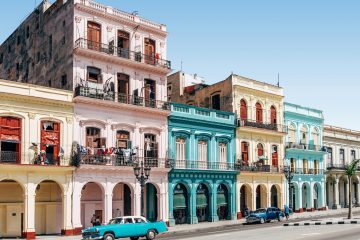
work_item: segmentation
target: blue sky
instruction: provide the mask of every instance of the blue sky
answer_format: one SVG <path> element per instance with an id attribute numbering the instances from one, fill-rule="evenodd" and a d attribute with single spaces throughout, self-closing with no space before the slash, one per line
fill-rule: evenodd
<path id="1" fill-rule="evenodd" d="M 359 120 L 360 116 L 359 98 L 360 82 L 360 1 L 310 0 L 295 1 L 281 0 L 246 0 L 201 1 L 187 0 L 176 1 L 162 0 L 151 1 L 139 0 L 97 0 L 98 2 L 130 12 L 137 10 L 141 16 L 167 25 L 169 34 L 168 41 L 168 57 L 172 62 L 174 70 L 179 70 L 183 60 L 183 71 L 204 76 L 209 84 L 223 80 L 232 72 L 261 81 L 276 84 L 277 74 L 280 73 L 280 85 L 285 88 L 286 101 L 323 110 L 326 123 L 348 128 L 360 130 Z M 2 23 L 0 35 L 1 43 L 34 8 L 35 0 L 12 0 L 0 2 L 1 11 L 0 18 Z M 13 8 L 17 11 L 8 11 Z"/>

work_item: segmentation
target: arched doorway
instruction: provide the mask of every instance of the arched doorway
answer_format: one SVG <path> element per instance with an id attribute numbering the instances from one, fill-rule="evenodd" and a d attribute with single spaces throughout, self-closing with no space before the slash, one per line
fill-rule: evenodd
<path id="1" fill-rule="evenodd" d="M 217 213 L 219 220 L 226 220 L 228 219 L 229 211 L 228 195 L 228 191 L 227 187 L 223 184 L 220 184 L 217 189 Z"/>
<path id="2" fill-rule="evenodd" d="M 319 199 L 320 201 L 319 196 L 320 198 L 319 193 L 320 193 L 319 190 L 318 184 L 314 184 L 313 191 L 313 205 L 315 210 L 318 210 L 319 208 L 320 203 Z"/>
<path id="3" fill-rule="evenodd" d="M 91 220 L 94 214 L 98 220 L 99 219 L 100 223 L 103 223 L 104 219 L 104 192 L 102 187 L 100 184 L 93 182 L 89 182 L 83 186 L 81 194 L 81 222 L 83 227 L 86 228 L 92 226 L 91 221 Z"/>
<path id="4" fill-rule="evenodd" d="M 242 214 L 242 216 L 245 216 L 245 211 L 246 207 L 249 211 L 252 209 L 252 191 L 251 187 L 247 185 L 243 185 L 240 189 L 240 210 Z"/>
<path id="5" fill-rule="evenodd" d="M 311 205 L 310 202 L 310 188 L 309 184 L 304 183 L 302 186 L 302 207 L 305 212 Z"/>
<path id="6" fill-rule="evenodd" d="M 267 206 L 267 195 L 266 191 L 267 191 L 265 186 L 263 185 L 258 185 L 256 189 L 256 209 L 262 208 L 266 208 Z"/>
<path id="7" fill-rule="evenodd" d="M 209 206 L 210 208 L 209 199 L 209 193 L 208 189 L 206 185 L 201 183 L 197 188 L 196 195 L 196 213 L 198 220 L 198 222 L 203 222 L 208 221 L 209 217 Z"/>
<path id="8" fill-rule="evenodd" d="M 35 210 L 35 229 L 36 235 L 46 235 L 61 234 L 61 229 L 63 225 L 63 213 L 62 194 L 62 190 L 59 185 L 55 182 L 50 180 L 45 180 L 38 184 L 36 188 L 36 192 L 35 203 L 36 201 Z"/>
<path id="9" fill-rule="evenodd" d="M 113 217 L 128 216 L 129 216 L 133 215 L 132 206 L 132 193 L 131 189 L 127 184 L 123 183 L 120 183 L 116 184 L 113 190 L 113 198 L 112 211 Z"/>
<path id="10" fill-rule="evenodd" d="M 271 207 L 279 207 L 278 202 L 278 193 L 277 188 L 274 184 L 271 188 Z"/>
<path id="11" fill-rule="evenodd" d="M 175 224 L 184 224 L 187 222 L 188 214 L 188 193 L 186 187 L 182 184 L 180 183 L 175 186 L 173 193 L 173 215 L 175 220 Z"/>
<path id="12" fill-rule="evenodd" d="M 22 129 L 22 122 L 20 118 L 12 117 L 8 116 L 0 117 L 0 163 L 21 163 L 21 143 L 22 137 L 21 139 Z"/>
<path id="13" fill-rule="evenodd" d="M 154 222 L 158 220 L 158 199 L 157 195 L 158 193 L 156 187 L 151 183 L 147 183 L 145 188 L 146 202 L 146 216 L 149 221 Z"/>
<path id="14" fill-rule="evenodd" d="M 349 204 L 348 197 L 348 181 L 347 177 L 343 176 L 341 177 L 340 177 L 338 186 L 339 188 L 339 203 L 344 209 L 344 207 L 348 207 L 348 202 Z"/>
<path id="15" fill-rule="evenodd" d="M 13 180 L 2 180 L 0 183 L 0 237 L 21 237 L 22 233 L 25 229 L 24 228 L 24 198 L 23 200 L 24 192 L 23 187 L 17 182 Z"/>

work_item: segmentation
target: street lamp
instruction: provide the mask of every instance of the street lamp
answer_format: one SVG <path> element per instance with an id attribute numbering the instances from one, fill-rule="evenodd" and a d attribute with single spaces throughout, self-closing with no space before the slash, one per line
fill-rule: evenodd
<path id="1" fill-rule="evenodd" d="M 141 187 L 141 214 L 144 218 L 145 217 L 144 208 L 144 188 L 147 181 L 149 179 L 150 173 L 151 168 L 147 166 L 144 166 L 144 161 L 141 161 L 139 166 L 139 162 L 136 162 L 134 166 L 134 174 L 136 178 L 139 182 Z"/>
<path id="2" fill-rule="evenodd" d="M 293 211 L 294 210 L 292 204 L 292 199 L 291 186 L 291 182 L 294 176 L 294 172 L 292 171 L 291 170 L 289 166 L 284 166 L 284 170 L 283 171 L 287 180 L 288 180 L 289 190 L 288 188 L 289 192 L 289 209 L 290 207 Z"/>

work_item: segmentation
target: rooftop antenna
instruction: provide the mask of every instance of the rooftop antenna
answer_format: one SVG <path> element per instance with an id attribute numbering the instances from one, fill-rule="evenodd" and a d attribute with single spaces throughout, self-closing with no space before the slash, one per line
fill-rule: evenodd
<path id="1" fill-rule="evenodd" d="M 181 73 L 183 70 L 183 61 L 181 61 Z"/>
<path id="2" fill-rule="evenodd" d="M 278 76 L 278 79 L 277 86 L 280 87 L 280 81 L 279 72 L 277 78 Z"/>
<path id="3" fill-rule="evenodd" d="M 138 11 L 134 11 L 130 14 L 136 16 L 138 15 Z"/>

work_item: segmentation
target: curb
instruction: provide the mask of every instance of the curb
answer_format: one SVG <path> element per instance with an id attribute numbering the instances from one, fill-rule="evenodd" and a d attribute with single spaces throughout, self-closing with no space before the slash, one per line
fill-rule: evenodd
<path id="1" fill-rule="evenodd" d="M 345 224 L 360 224 L 360 220 L 349 220 L 345 221 L 325 221 L 311 222 L 307 222 L 287 223 L 283 224 L 284 227 L 297 226 L 302 226 L 319 225 L 331 225 L 340 224 L 338 225 Z"/>

